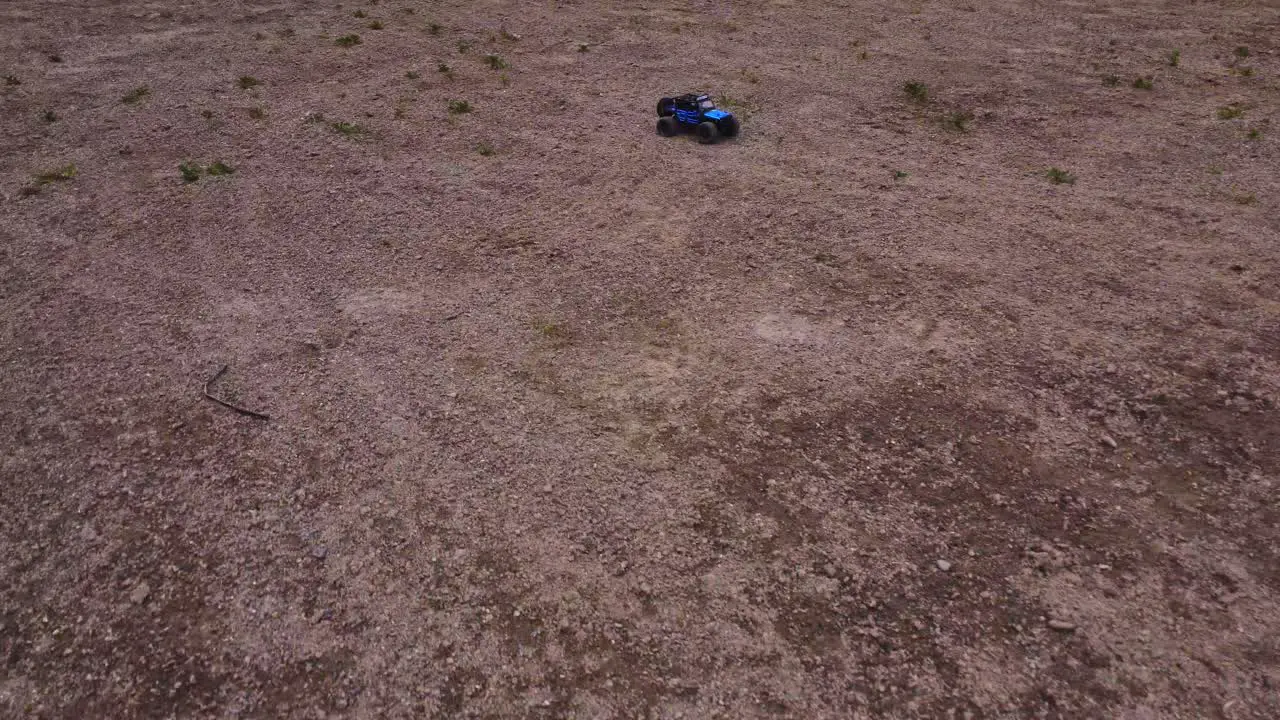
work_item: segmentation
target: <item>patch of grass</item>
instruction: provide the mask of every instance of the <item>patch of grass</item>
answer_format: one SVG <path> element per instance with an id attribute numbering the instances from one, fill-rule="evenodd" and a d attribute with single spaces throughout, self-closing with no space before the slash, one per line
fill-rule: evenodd
<path id="1" fill-rule="evenodd" d="M 509 68 L 508 62 L 501 56 L 495 53 L 492 53 L 485 55 L 484 60 L 491 70 L 501 70 Z"/>
<path id="2" fill-rule="evenodd" d="M 487 157 L 497 154 L 495 149 L 489 142 L 481 142 L 476 145 L 477 154 Z"/>
<path id="3" fill-rule="evenodd" d="M 197 181 L 201 176 L 203 169 L 198 163 L 190 162 L 183 162 L 178 167 L 183 181 L 189 183 Z"/>
<path id="4" fill-rule="evenodd" d="M 503 73 L 500 77 L 500 81 L 503 87 L 508 87 L 511 81 L 509 76 L 507 73 Z"/>
<path id="5" fill-rule="evenodd" d="M 1050 167 L 1045 173 L 1047 178 L 1052 182 L 1056 184 L 1069 184 L 1073 185 L 1077 178 L 1069 172 L 1056 167 Z"/>
<path id="6" fill-rule="evenodd" d="M 58 121 L 58 117 L 54 111 L 50 110 L 46 110 L 41 113 L 41 117 L 45 122 L 52 123 Z"/>
<path id="7" fill-rule="evenodd" d="M 374 30 L 379 30 L 384 29 L 385 26 L 383 22 L 378 20 L 375 20 L 367 24 L 367 28 Z"/>
<path id="8" fill-rule="evenodd" d="M 343 136 L 351 138 L 357 138 L 366 135 L 368 131 L 363 127 L 357 124 L 343 121 L 330 123 L 331 128 Z"/>
<path id="9" fill-rule="evenodd" d="M 21 85 L 21 81 L 16 75 L 10 74 L 6 74 L 3 79 L 6 86 L 17 86 Z"/>
<path id="10" fill-rule="evenodd" d="M 140 86 L 123 95 L 121 101 L 126 104 L 136 104 L 142 101 L 145 97 L 149 96 L 151 92 L 148 86 Z"/>
<path id="11" fill-rule="evenodd" d="M 510 42 L 516 42 L 520 40 L 522 36 L 512 33 L 504 27 L 500 29 L 500 37 L 504 40 Z"/>
<path id="12" fill-rule="evenodd" d="M 1134 88 L 1142 90 L 1153 90 L 1153 79 L 1149 77 L 1136 77 L 1132 84 Z"/>
<path id="13" fill-rule="evenodd" d="M 1240 58 L 1247 58 L 1251 55 L 1250 49 L 1246 46 L 1238 46 L 1234 51 L 1235 55 Z"/>
<path id="14" fill-rule="evenodd" d="M 591 47 L 589 43 L 577 43 L 577 52 L 582 53 L 586 53 L 590 52 L 590 47 Z"/>
<path id="15" fill-rule="evenodd" d="M 236 85 L 241 89 L 248 89 L 259 86 L 263 83 L 253 76 L 246 75 L 240 77 L 237 81 Z"/>
<path id="16" fill-rule="evenodd" d="M 839 267 L 839 259 L 834 254 L 823 252 L 814 255 L 814 261 L 819 264 L 834 268 Z"/>
<path id="17" fill-rule="evenodd" d="M 212 120 L 214 117 L 214 112 L 210 109 L 205 109 L 201 111 L 201 115 L 204 119 L 208 120 Z"/>
<path id="18" fill-rule="evenodd" d="M 220 161 L 216 161 L 208 166 L 207 173 L 211 176 L 221 176 L 230 175 L 236 173 L 235 169 Z"/>
<path id="19" fill-rule="evenodd" d="M 1257 140 L 1261 139 L 1263 132 L 1258 128 L 1251 128 L 1246 135 L 1249 140 Z"/>
<path id="20" fill-rule="evenodd" d="M 353 17 L 358 18 L 366 18 L 367 16 L 366 12 L 361 9 L 357 9 L 352 13 Z"/>
<path id="21" fill-rule="evenodd" d="M 1212 175 L 1217 176 L 1221 176 L 1224 172 L 1223 167 L 1212 165 L 1207 167 L 1207 171 Z"/>
<path id="22" fill-rule="evenodd" d="M 415 80 L 419 79 L 421 76 L 419 72 L 412 70 L 405 72 L 405 79 Z"/>
<path id="23" fill-rule="evenodd" d="M 895 170 L 893 175 L 895 182 L 898 182 L 905 179 L 909 177 L 910 173 L 903 171 Z"/>
<path id="24" fill-rule="evenodd" d="M 453 75 L 452 68 L 446 63 L 442 62 L 439 63 L 437 68 L 438 72 L 444 75 L 449 79 L 453 79 Z"/>
<path id="25" fill-rule="evenodd" d="M 903 84 L 903 91 L 914 101 L 922 103 L 927 101 L 928 97 L 928 90 L 925 84 L 915 81 L 909 81 Z"/>
<path id="26" fill-rule="evenodd" d="M 468 39 L 461 39 L 456 42 L 456 47 L 459 53 L 467 53 L 473 46 L 473 41 Z"/>
<path id="27" fill-rule="evenodd" d="M 1254 73 L 1254 68 L 1245 66 L 1247 67 L 1234 67 L 1230 68 L 1230 73 L 1243 77 L 1252 77 Z"/>
<path id="28" fill-rule="evenodd" d="M 1227 120 L 1242 117 L 1245 109 L 1237 104 L 1231 104 L 1226 106 L 1222 107 L 1217 110 L 1217 115 L 1219 119 Z"/>
<path id="29" fill-rule="evenodd" d="M 470 113 L 473 109 L 472 105 L 466 100 L 451 100 L 448 104 L 448 112 L 454 115 Z"/>
<path id="30" fill-rule="evenodd" d="M 362 41 L 359 35 L 355 34 L 347 34 L 336 39 L 336 44 L 341 47 L 351 47 L 362 43 Z"/>
<path id="31" fill-rule="evenodd" d="M 1120 85 L 1121 79 L 1115 75 L 1107 75 L 1102 78 L 1103 85 L 1107 87 L 1116 87 Z"/>
<path id="32" fill-rule="evenodd" d="M 439 35 L 443 31 L 443 27 L 439 24 L 435 22 L 429 22 L 426 27 L 427 32 L 432 35 Z"/>
<path id="33" fill-rule="evenodd" d="M 955 111 L 944 116 L 943 121 L 944 128 L 958 132 L 965 133 L 970 129 L 969 124 L 974 118 L 972 113 L 965 111 Z"/>
<path id="34" fill-rule="evenodd" d="M 1233 199 L 1236 203 L 1244 205 L 1253 205 L 1257 203 L 1257 197 L 1255 193 L 1249 192 L 1251 193 L 1237 193 L 1233 195 Z"/>
<path id="35" fill-rule="evenodd" d="M 69 164 L 53 170 L 37 174 L 34 179 L 36 184 L 41 186 L 53 183 L 69 181 L 77 176 L 78 172 L 77 167 L 73 164 Z"/>
<path id="36" fill-rule="evenodd" d="M 1180 64 L 1181 53 L 1179 49 L 1174 49 L 1169 53 L 1168 62 L 1169 66 L 1174 67 L 1178 67 Z"/>
<path id="37" fill-rule="evenodd" d="M 249 117 L 256 120 L 263 120 L 266 116 L 266 111 L 260 106 L 249 108 L 248 113 Z"/>

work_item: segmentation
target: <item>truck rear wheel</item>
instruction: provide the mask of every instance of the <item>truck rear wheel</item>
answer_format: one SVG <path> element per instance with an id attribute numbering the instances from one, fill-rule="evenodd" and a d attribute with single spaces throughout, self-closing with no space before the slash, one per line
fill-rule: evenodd
<path id="1" fill-rule="evenodd" d="M 677 120 L 671 116 L 664 116 L 659 119 L 657 123 L 657 133 L 665 137 L 670 137 L 679 133 L 679 125 Z"/>
<path id="2" fill-rule="evenodd" d="M 675 114 L 674 104 L 674 100 L 668 97 L 664 97 L 659 100 L 657 104 L 657 113 L 659 117 L 667 117 Z"/>
<path id="3" fill-rule="evenodd" d="M 697 134 L 700 142 L 706 144 L 715 142 L 718 138 L 720 134 L 718 129 L 715 123 L 710 121 L 704 121 L 697 126 Z"/>

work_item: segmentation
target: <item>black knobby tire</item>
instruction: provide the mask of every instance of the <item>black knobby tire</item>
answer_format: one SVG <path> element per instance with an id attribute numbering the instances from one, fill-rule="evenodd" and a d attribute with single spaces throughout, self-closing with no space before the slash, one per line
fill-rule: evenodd
<path id="1" fill-rule="evenodd" d="M 678 134 L 680 129 L 678 121 L 673 116 L 664 116 L 659 119 L 657 123 L 657 133 L 665 137 L 670 137 Z"/>
<path id="2" fill-rule="evenodd" d="M 738 120 L 735 116 L 728 116 L 721 119 L 719 123 L 719 130 L 722 135 L 727 138 L 733 138 L 737 136 L 740 128 Z"/>
<path id="3" fill-rule="evenodd" d="M 665 97 L 659 100 L 657 106 L 657 113 L 659 117 L 667 117 L 675 114 L 674 99 Z"/>
<path id="4" fill-rule="evenodd" d="M 715 142 L 718 138 L 720 133 L 715 123 L 710 121 L 704 121 L 697 126 L 697 133 L 699 142 L 706 144 Z"/>

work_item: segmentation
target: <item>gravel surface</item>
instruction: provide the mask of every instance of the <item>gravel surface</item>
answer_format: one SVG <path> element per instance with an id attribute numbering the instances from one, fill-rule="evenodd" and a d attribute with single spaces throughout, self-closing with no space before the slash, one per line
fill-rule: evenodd
<path id="1" fill-rule="evenodd" d="M 686 2 L 7 2 L 0 16 L 0 715 L 5 717 L 522 718 L 1272 718 L 1280 716 L 1280 415 L 1280 8 L 1273 2 L 818 1 Z M 742 117 L 742 137 L 714 146 L 654 134 L 658 96 L 709 91 Z"/>

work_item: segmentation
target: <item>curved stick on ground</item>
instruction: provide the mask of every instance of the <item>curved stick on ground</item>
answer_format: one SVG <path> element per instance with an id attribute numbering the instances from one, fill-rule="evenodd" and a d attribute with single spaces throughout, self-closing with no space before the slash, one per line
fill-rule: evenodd
<path id="1" fill-rule="evenodd" d="M 270 420 L 268 415 L 249 410 L 235 405 L 229 402 L 212 395 L 209 390 L 210 386 L 214 383 L 227 371 L 229 366 L 224 364 L 220 370 L 204 384 L 204 397 L 232 410 L 243 415 L 263 420 Z"/>

